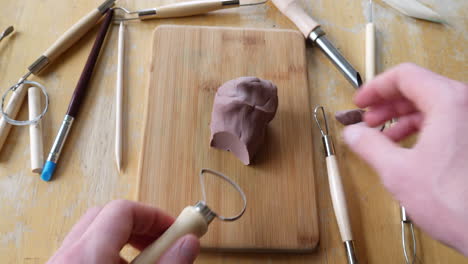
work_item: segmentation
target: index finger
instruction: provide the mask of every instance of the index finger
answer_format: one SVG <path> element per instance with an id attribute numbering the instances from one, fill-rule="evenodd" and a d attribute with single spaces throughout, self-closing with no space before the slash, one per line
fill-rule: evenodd
<path id="1" fill-rule="evenodd" d="M 122 200 L 112 202 L 105 206 L 80 239 L 86 248 L 95 252 L 100 252 L 100 257 L 108 260 L 118 256 L 121 250 L 133 236 L 152 236 L 156 238 L 164 232 L 173 223 L 174 218 L 160 210 L 149 206 L 134 202 Z"/>
<path id="2" fill-rule="evenodd" d="M 354 99 L 355 104 L 361 108 L 365 108 L 374 105 L 380 104 L 386 101 L 398 100 L 403 98 L 412 102 L 419 111 L 426 112 L 433 108 L 438 104 L 436 103 L 446 96 L 448 91 L 443 89 L 446 85 L 448 79 L 411 63 L 406 63 L 397 66 L 378 76 L 373 80 L 361 88 L 357 93 Z"/>

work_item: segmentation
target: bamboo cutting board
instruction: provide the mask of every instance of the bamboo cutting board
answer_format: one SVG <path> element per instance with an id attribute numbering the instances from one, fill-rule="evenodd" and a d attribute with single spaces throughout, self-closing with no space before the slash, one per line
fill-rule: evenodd
<path id="1" fill-rule="evenodd" d="M 247 211 L 241 219 L 235 222 L 213 221 L 201 242 L 204 249 L 263 251 L 309 251 L 315 248 L 319 239 L 315 191 L 312 144 L 312 107 L 309 102 L 304 38 L 299 32 L 290 30 L 269 30 L 211 27 L 161 26 L 155 29 L 148 89 L 143 141 L 140 159 L 138 200 L 162 208 L 176 217 L 185 206 L 194 204 L 202 198 L 198 173 L 203 168 L 209 168 L 226 174 L 243 188 L 248 200 Z M 265 144 L 249 166 L 245 166 L 230 153 L 209 147 L 211 111 L 216 90 L 222 83 L 241 76 L 255 76 L 273 81 L 278 86 L 279 107 L 275 117 L 268 127 Z M 207 175 L 206 179 L 208 196 L 207 203 L 215 211 L 224 215 L 235 214 L 242 206 L 241 200 L 234 190 L 221 181 Z"/>

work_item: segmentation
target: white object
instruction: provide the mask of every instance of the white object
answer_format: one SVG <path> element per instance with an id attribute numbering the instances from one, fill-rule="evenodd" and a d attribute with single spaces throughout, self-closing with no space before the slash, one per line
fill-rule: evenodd
<path id="1" fill-rule="evenodd" d="M 375 41 L 376 43 L 375 35 L 375 27 L 374 23 L 371 22 L 366 24 L 366 45 L 365 62 L 366 76 L 366 80 L 367 82 L 371 80 L 375 77 Z"/>
<path id="2" fill-rule="evenodd" d="M 124 39 L 125 27 L 122 21 L 119 28 L 118 43 L 118 61 L 117 70 L 116 93 L 116 120 L 115 143 L 115 150 L 116 164 L 119 171 L 121 170 L 122 156 L 122 118 L 123 84 L 123 78 L 124 56 Z"/>
<path id="3" fill-rule="evenodd" d="M 33 173 L 41 173 L 43 166 L 44 162 L 43 147 L 43 141 L 41 120 L 35 124 L 29 125 L 30 137 L 30 145 L 31 165 L 31 169 Z M 29 116 L 30 121 L 41 114 L 41 92 L 40 88 L 34 87 L 30 87 L 28 90 L 28 98 Z"/>
<path id="4" fill-rule="evenodd" d="M 443 18 L 437 13 L 435 11 L 416 0 L 384 0 L 384 2 L 406 15 L 412 17 L 437 23 L 444 23 Z"/>

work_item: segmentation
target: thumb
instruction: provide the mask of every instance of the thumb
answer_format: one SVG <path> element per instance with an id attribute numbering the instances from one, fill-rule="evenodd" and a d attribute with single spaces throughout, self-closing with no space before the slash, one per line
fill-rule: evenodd
<path id="1" fill-rule="evenodd" d="M 404 150 L 397 145 L 377 129 L 368 127 L 363 123 L 358 123 L 358 124 L 347 126 L 344 130 L 343 135 L 345 142 L 352 150 L 354 152 L 368 163 L 381 175 L 393 167 L 392 164 L 398 164 L 398 160 L 402 158 L 403 151 Z"/>
<path id="2" fill-rule="evenodd" d="M 193 235 L 186 235 L 178 240 L 168 251 L 164 253 L 164 255 L 160 258 L 158 263 L 163 264 L 192 264 L 195 260 L 199 253 L 200 249 L 200 245 L 199 241 L 197 237 Z"/>

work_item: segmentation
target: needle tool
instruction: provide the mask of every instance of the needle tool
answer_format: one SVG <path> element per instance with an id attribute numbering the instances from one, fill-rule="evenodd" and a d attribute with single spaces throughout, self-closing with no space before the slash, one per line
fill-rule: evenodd
<path id="1" fill-rule="evenodd" d="M 143 250 L 130 264 L 147 264 L 156 263 L 163 253 L 180 238 L 185 235 L 190 234 L 196 235 L 199 238 L 203 236 L 208 230 L 209 224 L 216 218 L 222 221 L 236 221 L 244 214 L 247 204 L 247 199 L 243 191 L 240 186 L 228 177 L 218 172 L 208 169 L 202 169 L 200 173 L 200 177 L 203 199 L 195 204 L 196 205 L 186 207 L 180 214 L 172 225 L 154 242 Z M 237 215 L 230 217 L 226 217 L 219 215 L 208 207 L 206 200 L 206 193 L 204 183 L 204 173 L 209 173 L 226 181 L 236 189 L 241 196 L 243 203 L 243 207 Z"/>
<path id="2" fill-rule="evenodd" d="M 326 157 L 326 161 L 330 192 L 335 215 L 338 225 L 341 237 L 344 244 L 348 261 L 348 264 L 357 264 L 358 262 L 355 253 L 351 229 L 346 202 L 345 194 L 344 192 L 340 174 L 333 143 L 331 136 L 329 134 L 328 124 L 324 108 L 321 106 L 317 106 L 314 110 L 314 118 L 321 133 Z M 317 117 L 320 110 L 322 113 L 322 118 Z M 321 118 L 322 122 L 319 122 Z M 320 125 L 323 123 L 324 126 Z"/>
<path id="3" fill-rule="evenodd" d="M 118 39 L 118 60 L 117 67 L 116 90 L 116 116 L 115 147 L 115 155 L 117 168 L 120 172 L 121 168 L 122 158 L 122 121 L 123 87 L 123 81 L 124 59 L 124 42 L 125 26 L 122 20 L 120 23 Z"/>
<path id="4" fill-rule="evenodd" d="M 109 27 L 112 21 L 113 15 L 113 10 L 111 9 L 106 12 L 106 15 L 97 35 L 96 39 L 89 56 L 74 92 L 66 114 L 49 154 L 41 175 L 41 179 L 45 181 L 50 181 L 54 172 L 61 152 L 73 123 L 73 122 L 77 115 L 87 91 L 88 85 L 92 75 L 98 57 Z"/>
<path id="5" fill-rule="evenodd" d="M 28 77 L 33 74 L 37 75 L 48 66 L 55 62 L 59 56 L 67 50 L 83 36 L 93 28 L 99 19 L 105 14 L 107 10 L 114 5 L 115 0 L 107 0 L 83 17 L 70 28 L 62 35 L 36 60 L 28 67 L 28 72 L 6 91 L 2 97 L 1 110 L 2 115 L 0 119 L 0 150 L 10 130 L 11 125 L 32 125 L 37 123 L 46 113 L 48 105 L 48 98 L 45 87 L 37 82 L 27 81 Z M 28 84 L 28 86 L 34 86 L 40 88 L 45 97 L 45 107 L 41 114 L 32 120 L 24 121 L 15 120 L 17 114 L 21 104 L 24 100 L 26 93 L 26 89 L 23 84 Z M 7 105 L 4 103 L 10 91 L 12 94 Z"/>
<path id="6" fill-rule="evenodd" d="M 151 19 L 174 18 L 191 16 L 198 15 L 218 10 L 246 6 L 262 5 L 268 1 L 252 2 L 245 2 L 241 0 L 205 0 L 201 1 L 194 1 L 184 2 L 166 5 L 155 8 L 153 8 L 135 11 L 130 11 L 122 7 L 116 7 L 126 13 L 126 17 L 118 18 L 115 20 L 146 20 Z"/>
<path id="7" fill-rule="evenodd" d="M 362 84 L 362 80 L 360 74 L 355 69 L 341 54 L 327 38 L 324 31 L 320 28 L 322 27 L 308 15 L 297 2 L 297 0 L 273 0 L 273 2 L 278 9 L 295 24 L 305 37 L 317 45 L 320 49 L 333 63 L 342 73 L 345 77 L 355 88 L 359 88 Z"/>
<path id="8" fill-rule="evenodd" d="M 0 35 L 0 41 L 2 40 L 9 35 L 14 31 L 14 27 L 12 26 L 10 26 L 4 30 Z"/>

